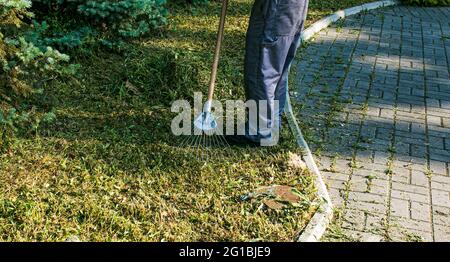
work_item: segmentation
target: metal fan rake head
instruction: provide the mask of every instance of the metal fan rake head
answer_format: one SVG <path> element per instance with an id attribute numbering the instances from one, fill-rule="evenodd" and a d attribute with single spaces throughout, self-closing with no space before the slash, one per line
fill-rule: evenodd
<path id="1" fill-rule="evenodd" d="M 204 111 L 195 119 L 194 124 L 195 128 L 204 132 L 208 133 L 212 132 L 218 128 L 218 124 L 216 119 L 210 110 L 206 111 Z"/>

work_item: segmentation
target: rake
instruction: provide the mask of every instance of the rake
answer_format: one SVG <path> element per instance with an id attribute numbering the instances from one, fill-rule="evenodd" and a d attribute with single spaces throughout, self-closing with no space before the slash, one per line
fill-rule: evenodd
<path id="1" fill-rule="evenodd" d="M 214 57 L 211 72 L 207 99 L 200 114 L 196 116 L 193 123 L 194 127 L 194 132 L 193 136 L 187 136 L 181 146 L 189 146 L 197 150 L 197 157 L 204 159 L 209 157 L 209 149 L 216 147 L 229 146 L 223 135 L 223 130 L 217 130 L 218 128 L 223 126 L 218 124 L 218 119 L 212 111 L 212 107 L 214 96 L 214 92 L 216 84 L 218 67 L 220 58 L 220 53 L 224 36 L 224 29 L 228 6 L 228 0 L 222 0 L 222 6 L 218 31 Z"/>

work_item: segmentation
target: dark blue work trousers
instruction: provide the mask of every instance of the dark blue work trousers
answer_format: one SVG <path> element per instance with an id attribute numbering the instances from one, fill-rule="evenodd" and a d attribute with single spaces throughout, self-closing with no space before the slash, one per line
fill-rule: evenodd
<path id="1" fill-rule="evenodd" d="M 277 125 L 281 126 L 281 116 L 283 112 L 286 101 L 288 82 L 288 76 L 291 64 L 295 56 L 298 47 L 300 43 L 300 39 L 307 13 L 308 5 L 309 0 L 255 0 L 251 15 L 250 22 L 247 33 L 246 44 L 245 67 L 245 82 L 246 96 L 247 100 L 262 101 L 268 101 L 268 106 L 267 110 L 259 110 L 258 115 L 258 124 L 250 122 L 247 126 L 251 133 L 247 135 L 252 141 L 259 142 L 261 139 L 270 137 L 273 126 Z M 278 109 L 275 105 L 274 101 L 278 101 Z"/>

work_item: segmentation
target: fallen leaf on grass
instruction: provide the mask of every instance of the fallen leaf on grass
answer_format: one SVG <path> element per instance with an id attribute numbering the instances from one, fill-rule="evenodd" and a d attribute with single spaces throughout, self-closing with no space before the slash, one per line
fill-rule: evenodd
<path id="1" fill-rule="evenodd" d="M 298 190 L 292 187 L 283 185 L 274 185 L 268 186 L 258 188 L 255 192 L 249 194 L 241 197 L 241 200 L 245 201 L 246 200 L 251 200 L 253 201 L 258 199 L 262 199 L 262 203 L 267 207 L 271 209 L 278 210 L 285 208 L 289 206 L 299 206 L 299 202 L 302 200 L 298 191 Z"/>

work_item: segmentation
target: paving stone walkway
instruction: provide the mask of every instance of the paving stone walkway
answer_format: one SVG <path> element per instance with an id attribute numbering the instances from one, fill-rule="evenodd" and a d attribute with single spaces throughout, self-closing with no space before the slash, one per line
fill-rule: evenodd
<path id="1" fill-rule="evenodd" d="M 335 205 L 338 210 L 336 223 L 329 228 L 325 240 L 391 241 L 450 241 L 450 18 L 450 7 L 426 8 L 398 6 L 380 9 L 349 17 L 318 34 L 299 54 L 298 60 L 296 90 L 292 90 L 299 119 L 308 141 L 313 149 Z"/>

